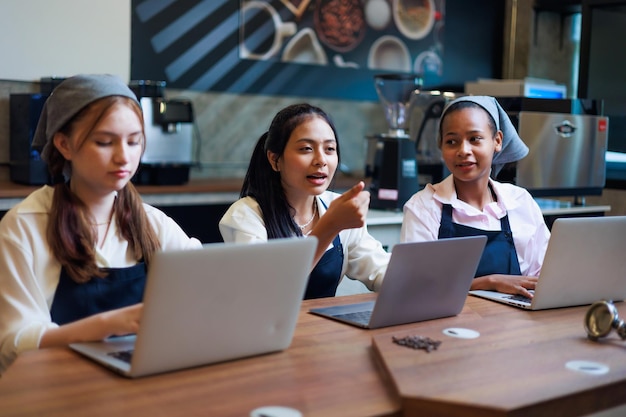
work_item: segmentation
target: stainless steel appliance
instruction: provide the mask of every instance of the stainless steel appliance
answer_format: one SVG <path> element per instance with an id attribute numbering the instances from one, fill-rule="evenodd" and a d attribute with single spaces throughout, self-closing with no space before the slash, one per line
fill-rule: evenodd
<path id="1" fill-rule="evenodd" d="M 166 185 L 176 185 L 186 183 L 189 179 L 189 173 L 193 159 L 193 111 L 192 104 L 189 100 L 177 99 L 164 99 L 163 92 L 165 81 L 131 81 L 130 86 L 137 95 L 143 109 L 146 138 L 146 148 L 141 160 L 139 169 L 133 180 L 139 184 Z"/>
<path id="2" fill-rule="evenodd" d="M 588 195 L 600 195 L 605 185 L 607 140 L 609 126 L 608 117 L 602 115 L 602 103 L 595 100 L 573 99 L 552 99 L 502 98 L 498 97 L 498 101 L 511 117 L 522 139 L 529 148 L 529 154 L 515 164 L 514 175 L 512 179 L 516 184 L 529 190 L 533 196 L 574 196 L 577 203 L 579 198 Z"/>
<path id="3" fill-rule="evenodd" d="M 410 135 L 415 144 L 416 156 L 418 167 L 418 181 L 421 186 L 431 183 L 436 183 L 441 181 L 447 173 L 437 142 L 439 123 L 445 105 L 457 97 L 456 93 L 437 90 L 423 90 L 417 89 L 412 92 L 410 103 Z"/>
<path id="4" fill-rule="evenodd" d="M 366 158 L 365 175 L 370 180 L 369 189 L 371 194 L 370 207 L 377 209 L 400 210 L 408 199 L 418 190 L 417 171 L 417 161 L 415 155 L 415 145 L 408 135 L 409 119 L 409 107 L 412 90 L 421 87 L 422 79 L 416 75 L 385 74 L 374 76 L 376 90 L 384 110 L 389 127 L 388 132 L 367 136 L 368 146 Z"/>

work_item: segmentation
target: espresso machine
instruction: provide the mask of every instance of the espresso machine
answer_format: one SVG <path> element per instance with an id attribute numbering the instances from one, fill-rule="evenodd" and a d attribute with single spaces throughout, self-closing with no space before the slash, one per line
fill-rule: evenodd
<path id="1" fill-rule="evenodd" d="M 370 207 L 374 209 L 401 210 L 404 204 L 412 195 L 418 191 L 417 168 L 415 145 L 408 134 L 409 122 L 409 108 L 413 90 L 422 87 L 422 80 L 420 76 L 407 74 L 382 74 L 374 77 L 376 91 L 385 112 L 386 119 L 389 125 L 389 132 L 366 136 L 368 143 L 366 157 L 365 176 L 370 180 L 369 190 L 371 195 Z"/>
<path id="2" fill-rule="evenodd" d="M 41 185 L 51 183 L 47 165 L 41 158 L 40 151 L 32 148 L 32 142 L 45 102 L 52 92 L 65 78 L 57 77 L 42 77 L 39 83 L 40 89 L 39 93 L 22 93 L 10 94 L 9 101 L 9 136 L 10 180 L 17 183 L 28 185 Z"/>
<path id="3" fill-rule="evenodd" d="M 42 185 L 50 182 L 47 164 L 40 158 L 40 152 L 31 148 L 33 138 L 43 107 L 49 95 L 40 93 L 34 94 L 19 93 L 10 95 L 9 129 L 10 135 L 10 179 L 14 182 L 29 185 Z"/>
<path id="4" fill-rule="evenodd" d="M 529 148 L 529 152 L 527 156 L 501 171 L 497 179 L 504 182 L 512 182 L 526 189 L 535 197 L 558 197 L 573 196 L 575 205 L 585 205 L 585 195 L 601 195 L 605 185 L 606 173 L 606 152 L 608 140 L 609 118 L 604 115 L 603 100 L 585 99 L 555 99 L 520 97 L 497 97 L 498 101 L 510 117 L 520 136 Z"/>
<path id="5" fill-rule="evenodd" d="M 146 137 L 146 148 L 139 167 L 132 181 L 138 184 L 159 185 L 178 185 L 188 182 L 193 156 L 193 111 L 192 104 L 189 100 L 177 99 L 164 99 L 164 93 L 165 81 L 157 81 L 135 80 L 130 82 L 130 87 L 137 96 L 140 102 L 144 117 L 144 126 Z"/>
<path id="6" fill-rule="evenodd" d="M 418 182 L 421 187 L 429 183 L 434 184 L 440 182 L 447 174 L 447 170 L 442 160 L 442 156 L 437 141 L 440 118 L 446 105 L 457 97 L 458 93 L 436 90 L 427 90 L 415 89 L 411 94 L 410 105 L 409 130 L 411 138 L 414 142 L 418 169 Z"/>

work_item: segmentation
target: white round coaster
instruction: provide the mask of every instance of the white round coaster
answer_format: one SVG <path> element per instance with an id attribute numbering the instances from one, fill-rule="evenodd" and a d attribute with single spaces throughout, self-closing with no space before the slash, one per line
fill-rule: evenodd
<path id="1" fill-rule="evenodd" d="M 299 411 L 295 409 L 289 407 L 279 406 L 265 406 L 253 410 L 250 414 L 250 417 L 303 417 L 303 414 Z"/>
<path id="2" fill-rule="evenodd" d="M 447 328 L 442 331 L 442 333 L 448 336 L 453 337 L 465 339 L 472 339 L 480 337 L 480 332 L 470 329 L 464 328 Z"/>
<path id="3" fill-rule="evenodd" d="M 608 373 L 610 369 L 609 366 L 602 363 L 582 360 L 575 360 L 566 362 L 565 367 L 570 370 L 595 375 L 602 375 Z"/>

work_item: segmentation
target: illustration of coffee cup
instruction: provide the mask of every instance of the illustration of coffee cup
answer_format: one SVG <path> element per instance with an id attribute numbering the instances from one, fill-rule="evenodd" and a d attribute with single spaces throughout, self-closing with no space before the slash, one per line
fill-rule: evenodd
<path id="1" fill-rule="evenodd" d="M 368 68 L 375 69 L 397 71 L 410 72 L 412 64 L 409 51 L 406 45 L 397 37 L 389 35 L 384 35 L 377 39 L 371 46 L 368 57 Z"/>
<path id="2" fill-rule="evenodd" d="M 427 36 L 431 31 L 433 27 L 435 18 L 435 5 L 433 0 L 393 0 L 393 16 L 397 29 L 406 37 L 413 40 L 421 39 Z"/>
<path id="3" fill-rule="evenodd" d="M 249 1 L 243 3 L 241 8 L 240 39 L 240 58 L 247 59 L 267 60 L 277 55 L 281 49 L 284 38 L 294 35 L 297 29 L 296 24 L 292 22 L 283 22 L 280 16 L 274 7 L 270 4 L 265 2 L 253 0 Z"/>

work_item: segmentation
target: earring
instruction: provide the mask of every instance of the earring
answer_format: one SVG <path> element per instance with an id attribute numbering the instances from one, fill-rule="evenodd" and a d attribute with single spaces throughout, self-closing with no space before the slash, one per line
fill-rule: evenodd
<path id="1" fill-rule="evenodd" d="M 599 338 L 607 336 L 614 328 L 621 339 L 626 339 L 626 326 L 624 322 L 619 316 L 617 309 L 611 301 L 598 301 L 591 305 L 584 318 L 584 327 L 590 340 L 597 341 Z"/>

